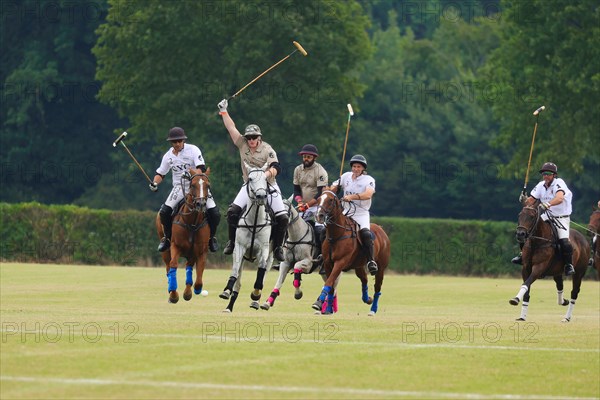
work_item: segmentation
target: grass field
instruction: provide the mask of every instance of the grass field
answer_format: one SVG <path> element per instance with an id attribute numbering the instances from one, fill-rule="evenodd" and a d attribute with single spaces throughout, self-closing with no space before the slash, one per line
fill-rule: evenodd
<path id="1" fill-rule="evenodd" d="M 290 278 L 271 311 L 253 310 L 248 307 L 254 272 L 248 271 L 233 315 L 221 313 L 226 301 L 217 298 L 228 277 L 228 270 L 207 270 L 204 279 L 209 295 L 168 305 L 164 269 L 14 264 L 1 264 L 0 293 L 2 336 L 0 357 L 1 399 L 62 398 L 178 399 L 183 398 L 423 398 L 519 399 L 598 398 L 600 394 L 600 297 L 598 281 L 584 281 L 571 323 L 560 323 L 566 309 L 557 305 L 553 280 L 538 281 L 533 285 L 528 321 L 516 323 L 520 308 L 507 304 L 520 288 L 520 280 L 390 275 L 385 278 L 378 315 L 368 318 L 369 307 L 360 301 L 360 281 L 352 274 L 345 274 L 338 288 L 340 311 L 332 316 L 314 315 L 310 306 L 320 292 L 322 280 L 314 274 L 303 279 L 304 299 L 294 300 Z M 269 294 L 277 274 L 270 272 L 264 293 Z M 565 296 L 570 297 L 571 281 L 565 283 Z M 181 270 L 178 277 L 181 286 L 185 276 Z"/>

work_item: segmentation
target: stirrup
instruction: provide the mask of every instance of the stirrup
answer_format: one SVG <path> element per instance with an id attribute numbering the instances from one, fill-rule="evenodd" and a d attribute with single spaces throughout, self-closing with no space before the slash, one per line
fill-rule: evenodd
<path id="1" fill-rule="evenodd" d="M 234 249 L 235 245 L 233 241 L 229 240 L 226 244 L 226 245 L 223 251 L 223 254 L 228 255 L 232 254 Z"/>
<path id="2" fill-rule="evenodd" d="M 209 251 L 211 252 L 215 252 L 219 249 L 219 245 L 216 236 L 215 238 L 214 236 L 210 238 L 208 243 Z"/>
<path id="3" fill-rule="evenodd" d="M 378 267 L 376 262 L 372 260 L 368 262 L 367 267 L 369 272 L 373 277 L 378 271 Z"/>
<path id="4" fill-rule="evenodd" d="M 518 253 L 520 254 L 513 258 L 512 257 L 511 261 L 513 264 L 522 265 L 522 253 Z"/>
<path id="5" fill-rule="evenodd" d="M 566 264 L 565 267 L 565 274 L 566 276 L 570 276 L 575 274 L 575 270 L 572 264 Z"/>
<path id="6" fill-rule="evenodd" d="M 164 237 L 161 240 L 157 249 L 159 252 L 163 252 L 169 249 L 170 247 L 170 241 L 168 238 Z"/>

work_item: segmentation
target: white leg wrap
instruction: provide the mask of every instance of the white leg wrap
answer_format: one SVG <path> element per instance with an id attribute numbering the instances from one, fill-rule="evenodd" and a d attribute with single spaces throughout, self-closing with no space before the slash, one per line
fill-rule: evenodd
<path id="1" fill-rule="evenodd" d="M 563 303 L 564 298 L 563 297 L 563 291 L 561 290 L 559 291 L 557 291 L 558 299 L 558 305 L 562 305 Z"/>
<path id="2" fill-rule="evenodd" d="M 523 302 L 522 305 L 520 318 L 524 320 L 526 320 L 528 311 L 528 307 L 529 303 L 527 302 Z"/>
<path id="3" fill-rule="evenodd" d="M 516 297 L 521 301 L 522 301 L 525 293 L 527 292 L 528 288 L 526 285 L 522 285 Z"/>
<path id="4" fill-rule="evenodd" d="M 571 320 L 576 300 L 571 299 L 568 307 L 567 312 L 564 317 L 564 320 L 569 321 Z"/>

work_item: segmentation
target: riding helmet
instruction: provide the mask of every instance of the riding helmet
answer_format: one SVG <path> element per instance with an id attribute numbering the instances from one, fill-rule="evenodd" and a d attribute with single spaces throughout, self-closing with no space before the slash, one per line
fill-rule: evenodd
<path id="1" fill-rule="evenodd" d="M 187 139 L 187 137 L 183 129 L 179 127 L 174 127 L 169 130 L 168 136 L 166 140 L 169 141 L 173 141 L 178 140 Z"/>
<path id="2" fill-rule="evenodd" d="M 543 173 L 545 171 L 554 172 L 552 173 L 557 174 L 557 165 L 551 162 L 545 162 L 539 171 L 541 173 Z"/>
<path id="3" fill-rule="evenodd" d="M 297 154 L 302 155 L 311 155 L 315 157 L 318 157 L 318 151 L 316 146 L 312 144 L 307 144 L 305 145 L 304 145 L 300 152 Z"/>
<path id="4" fill-rule="evenodd" d="M 258 125 L 252 124 L 250 125 L 248 125 L 245 129 L 244 136 L 262 136 L 261 130 L 260 129 Z"/>
<path id="5" fill-rule="evenodd" d="M 366 158 L 363 155 L 357 154 L 353 156 L 352 157 L 349 162 L 350 166 L 354 165 L 352 164 L 355 163 L 359 163 L 363 165 L 366 170 L 367 166 L 367 162 Z"/>

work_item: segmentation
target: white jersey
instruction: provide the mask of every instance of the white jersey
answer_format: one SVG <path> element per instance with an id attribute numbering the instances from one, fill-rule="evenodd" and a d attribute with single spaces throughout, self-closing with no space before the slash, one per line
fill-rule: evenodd
<path id="1" fill-rule="evenodd" d="M 206 165 L 200 150 L 197 146 L 191 144 L 185 143 L 183 148 L 176 156 L 173 152 L 172 148 L 165 153 L 159 167 L 156 171 L 157 174 L 164 176 L 170 171 L 172 171 L 173 186 L 181 186 L 181 178 L 183 174 L 191 168 L 195 168 L 200 165 Z"/>
<path id="2" fill-rule="evenodd" d="M 375 182 L 374 178 L 368 175 L 364 174 L 354 179 L 352 172 L 345 172 L 339 179 L 332 183 L 332 186 L 337 186 L 342 188 L 344 192 L 344 195 L 359 194 L 363 193 L 367 187 L 371 187 L 375 192 Z M 371 199 L 367 199 L 363 200 L 352 200 L 353 205 L 351 205 L 347 202 L 343 202 L 345 213 L 355 213 L 352 215 L 348 214 L 353 220 L 359 224 L 359 229 L 370 229 L 370 216 L 369 211 L 372 201 Z"/>
<path id="3" fill-rule="evenodd" d="M 532 190 L 530 194 L 533 198 L 537 199 L 544 203 L 550 201 L 555 197 L 557 192 L 562 191 L 564 192 L 563 202 L 557 205 L 551 206 L 549 210 L 553 216 L 570 216 L 572 212 L 572 193 L 568 188 L 565 182 L 560 178 L 555 177 L 547 188 L 544 181 L 539 182 Z"/>

